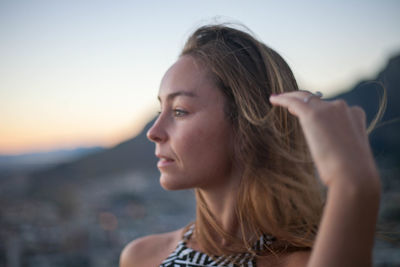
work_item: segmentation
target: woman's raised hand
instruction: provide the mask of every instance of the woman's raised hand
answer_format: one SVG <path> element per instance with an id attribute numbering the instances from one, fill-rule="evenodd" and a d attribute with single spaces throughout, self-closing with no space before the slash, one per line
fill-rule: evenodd
<path id="1" fill-rule="evenodd" d="M 367 175 L 370 176 L 378 177 L 375 165 L 369 144 L 366 128 L 366 119 L 364 111 L 359 107 L 349 107 L 343 100 L 337 100 L 329 102 L 322 100 L 317 96 L 305 91 L 298 91 L 276 95 L 272 95 L 269 100 L 273 105 L 280 106 L 287 108 L 290 113 L 298 117 L 311 153 L 322 181 L 328 186 L 335 180 L 340 179 L 345 179 L 349 182 L 364 183 Z"/>

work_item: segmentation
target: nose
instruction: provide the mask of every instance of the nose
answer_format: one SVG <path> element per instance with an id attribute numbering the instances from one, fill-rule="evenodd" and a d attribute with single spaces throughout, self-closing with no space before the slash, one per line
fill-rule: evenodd
<path id="1" fill-rule="evenodd" d="M 167 136 L 168 136 L 162 124 L 161 116 L 159 116 L 148 131 L 146 135 L 149 140 L 153 142 L 158 143 L 164 142 L 167 140 Z"/>

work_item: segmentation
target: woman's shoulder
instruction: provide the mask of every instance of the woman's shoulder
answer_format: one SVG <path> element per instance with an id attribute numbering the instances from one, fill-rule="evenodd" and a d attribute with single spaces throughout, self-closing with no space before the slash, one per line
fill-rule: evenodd
<path id="1" fill-rule="evenodd" d="M 266 257 L 263 257 L 257 260 L 257 266 L 264 267 L 268 267 L 272 266 L 277 267 L 303 267 L 307 266 L 311 253 L 311 251 L 306 250 L 308 251 L 297 251 L 289 253 L 286 253 L 279 256 L 275 255 L 271 255 Z"/>
<path id="2" fill-rule="evenodd" d="M 143 266 L 152 266 L 152 267 L 160 265 L 162 261 L 168 257 L 170 253 L 172 253 L 176 247 L 178 243 L 182 238 L 183 232 L 185 228 L 182 228 L 175 231 L 165 233 L 146 236 L 132 241 L 126 245 L 121 254 L 120 259 L 120 267 Z"/>
<path id="3" fill-rule="evenodd" d="M 288 255 L 286 261 L 286 267 L 296 267 L 307 266 L 307 264 L 311 255 L 311 251 L 296 251 L 298 252 L 294 252 Z"/>

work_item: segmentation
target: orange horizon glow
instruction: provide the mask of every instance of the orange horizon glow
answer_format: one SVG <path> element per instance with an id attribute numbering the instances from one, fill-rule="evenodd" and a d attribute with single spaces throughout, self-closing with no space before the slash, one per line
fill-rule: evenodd
<path id="1" fill-rule="evenodd" d="M 89 147 L 98 146 L 108 148 L 118 145 L 120 143 L 137 136 L 142 131 L 144 126 L 148 123 L 151 118 L 144 117 L 136 119 L 135 123 L 130 125 L 129 127 L 122 127 L 117 130 L 113 129 L 105 130 L 104 128 L 92 129 L 89 132 L 85 127 L 79 128 L 75 128 L 73 132 L 69 129 L 57 128 L 59 129 L 42 128 L 38 128 L 34 131 L 30 131 L 27 135 L 26 129 L 7 129 L 1 129 L 0 134 L 0 155 L 15 155 L 49 151 L 61 149 L 72 149 L 80 147 Z"/>

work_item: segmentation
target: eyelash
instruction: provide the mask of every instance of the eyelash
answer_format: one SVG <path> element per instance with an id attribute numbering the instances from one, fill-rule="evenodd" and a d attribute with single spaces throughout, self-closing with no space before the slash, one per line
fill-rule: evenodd
<path id="1" fill-rule="evenodd" d="M 177 117 L 181 117 L 186 115 L 188 113 L 184 110 L 180 109 L 174 109 L 173 112 L 174 116 Z"/>
<path id="2" fill-rule="evenodd" d="M 174 117 L 182 117 L 188 114 L 188 112 L 184 110 L 180 109 L 173 109 L 172 112 Z M 160 116 L 162 112 L 163 111 L 158 111 L 158 116 Z"/>

